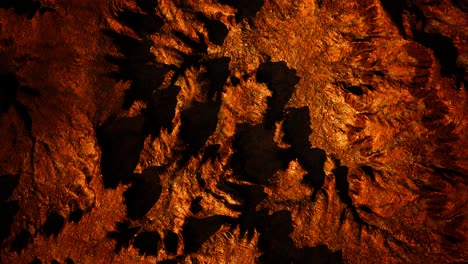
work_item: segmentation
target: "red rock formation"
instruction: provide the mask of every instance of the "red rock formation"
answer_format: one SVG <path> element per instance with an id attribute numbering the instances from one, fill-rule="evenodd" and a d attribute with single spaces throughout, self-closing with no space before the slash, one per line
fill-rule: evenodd
<path id="1" fill-rule="evenodd" d="M 467 182 L 467 69 L 468 65 L 467 6 L 462 0 L 423 1 L 261 0 L 60 1 L 52 0 L 3 0 L 0 9 L 0 263 L 427 263 L 460 263 L 468 261 Z"/>

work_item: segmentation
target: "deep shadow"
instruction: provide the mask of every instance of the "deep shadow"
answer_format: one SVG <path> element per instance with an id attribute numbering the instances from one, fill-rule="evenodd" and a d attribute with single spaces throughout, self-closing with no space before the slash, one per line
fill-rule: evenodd
<path id="1" fill-rule="evenodd" d="M 147 103 L 151 98 L 154 91 L 159 88 L 164 80 L 164 77 L 171 67 L 155 62 L 155 57 L 149 50 L 152 44 L 152 42 L 148 40 L 141 41 L 113 32 L 107 32 L 107 35 L 113 39 L 113 41 L 123 55 L 125 57 L 114 57 L 108 56 L 107 60 L 119 67 L 119 71 L 111 74 L 113 78 L 117 80 L 132 81 L 129 89 L 125 91 L 125 95 L 123 105 L 123 109 L 129 109 L 135 100 L 140 100 Z"/>
<path id="2" fill-rule="evenodd" d="M 313 149 L 308 149 L 304 151 L 304 153 L 299 156 L 299 161 L 301 165 L 308 173 L 304 176 L 303 181 L 306 184 L 312 187 L 314 191 L 312 195 L 312 199 L 314 200 L 319 190 L 323 187 L 326 175 L 324 171 L 324 165 L 327 159 L 325 151 L 321 149 L 317 148 L 311 148 Z"/>
<path id="3" fill-rule="evenodd" d="M 332 171 L 335 176 L 336 186 L 337 191 L 341 201 L 347 205 L 351 205 L 352 201 L 349 195 L 349 183 L 347 179 L 348 172 L 348 168 L 345 166 L 339 166 L 332 170 Z"/>
<path id="4" fill-rule="evenodd" d="M 332 252 L 327 246 L 321 245 L 314 247 L 298 248 L 294 243 L 290 235 L 294 230 L 290 211 L 282 210 L 269 215 L 264 211 L 259 212 L 256 227 L 260 234 L 259 239 L 258 246 L 262 253 L 263 253 L 258 260 L 262 263 L 270 264 L 279 263 L 342 263 L 342 255 L 341 251 Z"/>
<path id="5" fill-rule="evenodd" d="M 146 255 L 157 256 L 158 254 L 159 246 L 161 239 L 161 238 L 158 232 L 154 231 L 152 232 L 142 232 L 137 235 L 134 240 L 133 245 L 136 249 L 138 249 L 140 255 Z"/>
<path id="6" fill-rule="evenodd" d="M 74 260 L 70 258 L 66 258 L 65 261 L 66 264 L 75 264 L 75 261 Z"/>
<path id="7" fill-rule="evenodd" d="M 203 153 L 202 163 L 206 163 L 208 161 L 214 162 L 219 156 L 219 154 L 218 152 L 220 148 L 220 144 L 214 144 L 207 146 L 204 150 L 204 155 Z"/>
<path id="8" fill-rule="evenodd" d="M 60 262 L 58 260 L 54 259 L 52 259 L 50 263 L 53 264 L 60 264 Z"/>
<path id="9" fill-rule="evenodd" d="M 204 81 L 202 88 L 206 93 L 206 102 L 193 101 L 191 106 L 186 110 L 181 113 L 181 119 L 180 136 L 183 142 L 187 144 L 187 149 L 183 155 L 182 163 L 187 162 L 190 156 L 196 155 L 205 144 L 209 137 L 215 132 L 218 122 L 218 115 L 221 105 L 221 94 L 223 87 L 227 80 L 230 74 L 229 66 L 230 58 L 224 57 L 208 60 L 202 62 L 202 66 L 205 68 L 206 72 L 201 76 Z"/>
<path id="10" fill-rule="evenodd" d="M 136 174 L 132 182 L 133 182 L 130 188 L 129 188 L 124 192 L 125 204 L 127 208 L 127 216 L 134 220 L 140 219 L 145 216 L 154 205 L 158 201 L 162 191 L 162 186 L 158 174 L 160 173 L 160 169 L 156 167 L 150 167 L 141 174 Z"/>
<path id="11" fill-rule="evenodd" d="M 325 245 L 319 245 L 315 247 L 308 247 L 300 249 L 296 257 L 296 261 L 293 263 L 302 264 L 307 264 L 311 263 L 318 264 L 339 264 L 343 263 L 342 256 L 342 251 L 340 250 L 333 252 Z"/>
<path id="12" fill-rule="evenodd" d="M 28 264 L 42 264 L 42 261 L 37 257 L 36 257 Z"/>
<path id="13" fill-rule="evenodd" d="M 178 246 L 179 238 L 177 234 L 169 230 L 168 230 L 165 235 L 164 240 L 164 244 L 165 248 L 168 253 L 173 255 L 177 254 L 177 250 Z"/>
<path id="14" fill-rule="evenodd" d="M 230 164 L 234 171 L 236 177 L 254 183 L 264 185 L 270 184 L 270 180 L 278 170 L 286 168 L 290 160 L 286 151 L 278 147 L 274 141 L 274 130 L 267 129 L 263 124 L 253 126 L 246 124 L 242 124 L 237 126 L 233 144 L 233 148 L 234 152 L 231 158 Z"/>
<path id="15" fill-rule="evenodd" d="M 208 60 L 202 62 L 202 66 L 206 69 L 206 72 L 201 75 L 202 79 L 206 82 L 203 86 L 204 89 L 208 88 L 208 99 L 212 99 L 216 95 L 218 100 L 220 99 L 221 93 L 226 82 L 231 73 L 229 68 L 229 64 L 231 59 L 228 57 L 219 57 L 221 58 L 216 58 Z"/>
<path id="16" fill-rule="evenodd" d="M 142 14 L 136 13 L 127 9 L 124 9 L 117 14 L 117 18 L 119 22 L 129 27 L 130 28 L 141 37 L 143 37 L 147 35 L 152 34 L 159 31 L 163 25 L 163 20 L 152 12 L 152 14 Z"/>
<path id="17" fill-rule="evenodd" d="M 143 148 L 144 142 L 146 136 L 143 129 L 144 119 L 142 116 L 133 117 L 110 120 L 96 130 L 98 142 L 100 144 L 102 153 L 101 156 L 101 172 L 103 176 L 103 183 L 106 188 L 116 188 L 121 181 L 133 174 L 134 169 L 138 163 L 140 154 Z"/>
<path id="18" fill-rule="evenodd" d="M 256 78 L 258 82 L 265 83 L 272 92 L 272 96 L 267 98 L 268 106 L 267 112 L 265 115 L 265 125 L 270 128 L 273 127 L 274 123 L 283 117 L 283 109 L 290 99 L 295 89 L 295 85 L 299 82 L 300 78 L 296 75 L 296 71 L 288 68 L 286 63 L 282 61 L 283 62 L 265 62 L 260 65 L 257 71 Z"/>
<path id="19" fill-rule="evenodd" d="M 20 207 L 18 201 L 11 201 L 9 202 L 0 202 L 0 243 L 9 236 L 11 229 L 11 225 L 12 225 L 16 214 L 20 211 Z"/>
<path id="20" fill-rule="evenodd" d="M 413 26 L 411 28 L 414 40 L 427 48 L 431 49 L 441 66 L 441 74 L 444 76 L 448 76 L 454 74 L 459 84 L 463 79 L 463 70 L 457 67 L 457 62 L 458 52 L 452 41 L 450 38 L 437 33 L 427 33 L 425 30 L 427 20 L 421 9 L 414 3 L 408 1 L 400 0 L 393 1 L 391 0 L 381 0 L 381 4 L 392 20 L 398 27 L 402 36 L 406 38 L 407 36 L 405 32 L 402 18 L 402 14 L 407 11 L 411 16 L 413 21 L 411 21 Z"/>
<path id="21" fill-rule="evenodd" d="M 367 176 L 371 179 L 371 181 L 375 182 L 376 178 L 375 180 L 375 175 L 372 167 L 370 166 L 364 165 L 366 166 L 361 166 L 361 169 L 365 174 Z"/>
<path id="22" fill-rule="evenodd" d="M 124 25 L 130 28 L 141 37 L 141 40 L 136 39 L 113 31 L 107 30 L 103 32 L 114 42 L 123 57 L 107 57 L 108 61 L 119 67 L 119 72 L 115 72 L 111 75 L 117 80 L 131 80 L 132 82 L 130 87 L 126 92 L 123 105 L 124 109 L 129 109 L 135 100 L 140 100 L 147 102 L 152 97 L 152 92 L 160 87 L 164 79 L 165 74 L 170 70 L 169 66 L 155 62 L 155 57 L 150 50 L 153 42 L 148 35 L 159 31 L 162 25 L 162 19 L 154 15 L 154 10 L 149 14 L 140 14 L 127 10 L 123 10 L 117 14 L 116 19 Z"/>
<path id="23" fill-rule="evenodd" d="M 220 3 L 223 4 L 228 5 L 237 9 L 236 16 L 237 23 L 243 20 L 244 18 L 248 18 L 250 20 L 254 18 L 259 10 L 261 9 L 264 4 L 264 0 L 216 0 Z"/>
<path id="24" fill-rule="evenodd" d="M 82 209 L 78 208 L 77 209 L 71 212 L 69 216 L 69 222 L 78 223 L 81 221 L 83 214 L 84 213 Z"/>
<path id="25" fill-rule="evenodd" d="M 327 159 L 325 150 L 317 148 L 311 148 L 309 137 L 312 132 L 308 107 L 304 107 L 300 108 L 292 108 L 288 109 L 283 125 L 284 134 L 283 141 L 291 145 L 291 151 L 294 157 L 297 157 L 300 164 L 307 172 L 302 181 L 314 189 L 312 196 L 313 201 L 314 200 L 319 191 L 323 186 L 326 175 L 323 168 Z"/>
<path id="26" fill-rule="evenodd" d="M 199 150 L 203 147 L 208 139 L 214 132 L 217 126 L 218 120 L 218 114 L 220 107 L 220 102 L 200 102 L 194 101 L 190 107 L 181 114 L 181 118 L 180 137 L 187 146 L 187 150 L 183 154 L 183 163 L 188 162 L 189 157 L 197 154 Z"/>
<path id="27" fill-rule="evenodd" d="M 332 171 L 335 176 L 336 188 L 340 199 L 343 203 L 347 205 L 347 209 L 351 212 L 354 220 L 358 223 L 360 227 L 365 226 L 369 226 L 359 215 L 358 211 L 356 207 L 353 203 L 351 198 L 349 195 L 349 183 L 347 178 L 348 174 L 348 168 L 345 166 L 341 166 L 339 160 L 335 160 L 336 167 Z M 345 219 L 346 213 L 346 208 L 342 213 L 340 219 L 340 223 L 343 224 Z M 359 209 L 364 211 L 368 213 L 372 213 L 371 209 L 362 205 Z"/>
<path id="28" fill-rule="evenodd" d="M 253 238 L 256 216 L 256 208 L 263 200 L 267 198 L 267 194 L 263 191 L 263 187 L 258 185 L 249 185 L 237 184 L 230 182 L 226 181 L 218 182 L 217 188 L 224 191 L 228 193 L 235 199 L 241 202 L 241 206 L 231 209 L 237 210 L 241 212 L 241 216 L 237 220 L 237 222 L 230 228 L 234 229 L 237 225 L 240 227 L 240 233 L 243 237 L 246 233 L 249 240 Z"/>
<path id="29" fill-rule="evenodd" d="M 454 5 L 461 10 L 466 13 L 468 13 L 468 2 L 464 0 L 451 0 L 452 4 Z"/>
<path id="30" fill-rule="evenodd" d="M 31 233 L 28 230 L 22 229 L 15 237 L 10 248 L 10 251 L 14 251 L 15 252 L 19 255 L 27 246 L 33 242 L 33 238 Z"/>
<path id="31" fill-rule="evenodd" d="M 310 119 L 308 107 L 302 107 L 300 108 L 291 108 L 287 109 L 287 113 L 283 123 L 284 136 L 283 138 L 284 142 L 290 144 L 292 148 L 295 152 L 301 152 L 312 147 L 309 141 L 309 137 L 312 132 Z"/>
<path id="32" fill-rule="evenodd" d="M 208 37 L 211 42 L 217 45 L 223 45 L 224 41 L 227 36 L 229 32 L 228 28 L 225 24 L 218 20 L 212 20 L 208 18 L 202 13 L 197 13 L 197 18 L 203 22 L 208 32 Z"/>
<path id="33" fill-rule="evenodd" d="M 6 113 L 13 107 L 16 112 L 24 123 L 27 131 L 31 134 L 32 126 L 32 120 L 30 116 L 28 107 L 22 104 L 18 97 L 25 96 L 37 97 L 40 94 L 32 88 L 26 86 L 22 86 L 19 82 L 15 74 L 11 73 L 4 73 L 0 75 L 0 115 Z"/>
<path id="34" fill-rule="evenodd" d="M 190 211 L 194 214 L 196 214 L 200 212 L 203 208 L 200 204 L 202 198 L 203 197 L 199 196 L 192 200 L 190 207 Z"/>
<path id="35" fill-rule="evenodd" d="M 405 38 L 407 37 L 403 24 L 402 16 L 403 12 L 407 6 L 406 5 L 405 0 L 380 0 L 382 6 L 389 16 L 392 21 L 397 27 L 401 35 Z"/>
<path id="36" fill-rule="evenodd" d="M 187 46 L 192 49 L 193 53 L 198 54 L 207 54 L 207 51 L 208 47 L 205 41 L 204 37 L 201 33 L 197 33 L 198 40 L 194 40 L 189 37 L 182 32 L 174 30 L 173 29 L 172 34 L 172 35 L 177 38 L 184 44 Z"/>
<path id="37" fill-rule="evenodd" d="M 183 228 L 182 234 L 184 242 L 184 252 L 187 254 L 195 252 L 199 250 L 204 242 L 205 242 L 220 229 L 222 225 L 230 223 L 232 219 L 230 217 L 221 215 L 215 215 L 207 218 L 201 219 L 190 217 L 186 219 Z"/>
<path id="38" fill-rule="evenodd" d="M 240 83 L 240 79 L 234 76 L 231 76 L 230 79 L 232 86 L 238 86 Z"/>
<path id="39" fill-rule="evenodd" d="M 414 32 L 414 40 L 418 42 L 424 46 L 432 50 L 434 54 L 441 66 L 441 74 L 444 76 L 448 76 L 454 73 L 458 78 L 460 74 L 458 71 L 456 60 L 457 60 L 458 54 L 457 50 L 452 41 L 449 37 L 444 36 L 440 34 L 420 32 Z"/>
<path id="40" fill-rule="evenodd" d="M 10 198 L 18 184 L 19 184 L 20 177 L 19 173 L 14 175 L 4 175 L 0 176 L 0 202 L 4 202 Z"/>
<path id="41" fill-rule="evenodd" d="M 52 236 L 52 235 L 56 238 L 63 228 L 65 223 L 65 219 L 62 215 L 57 212 L 53 212 L 48 215 L 48 216 L 43 226 L 43 231 L 46 235 L 47 236 Z"/>
<path id="42" fill-rule="evenodd" d="M 179 264 L 180 262 L 176 259 L 171 259 L 169 260 L 165 260 L 157 262 L 157 264 Z"/>
<path id="43" fill-rule="evenodd" d="M 343 87 L 346 88 L 344 89 L 350 92 L 355 95 L 360 96 L 364 94 L 364 93 L 363 89 L 359 86 L 352 85 L 350 86 Z"/>
<path id="44" fill-rule="evenodd" d="M 174 86 L 164 89 L 160 89 L 155 92 L 151 101 L 148 108 L 144 110 L 144 113 L 146 118 L 145 123 L 145 127 L 154 139 L 159 136 L 161 129 L 165 129 L 169 132 L 171 132 L 173 128 L 173 124 L 172 121 L 175 115 L 175 111 L 177 103 L 177 97 L 181 89 L 179 86 Z"/>
<path id="45" fill-rule="evenodd" d="M 10 199 L 16 187 L 19 185 L 20 175 L 16 174 L 14 175 L 4 175 L 0 176 L 0 243 L 9 236 L 11 229 L 15 216 L 20 210 L 19 202 L 16 200 L 7 202 L 8 199 Z"/>
<path id="46" fill-rule="evenodd" d="M 15 102 L 17 93 L 19 87 L 19 83 L 15 75 L 13 74 L 1 74 L 0 77 L 0 113 L 6 113 Z"/>
<path id="47" fill-rule="evenodd" d="M 12 9 L 15 14 L 26 17 L 27 19 L 31 19 L 39 12 L 40 14 L 44 14 L 46 12 L 53 12 L 56 10 L 55 9 L 48 7 L 46 7 L 42 6 L 40 1 L 36 0 L 4 0 L 0 1 L 0 9 Z"/>
<path id="48" fill-rule="evenodd" d="M 138 232 L 141 228 L 140 226 L 131 226 L 130 222 L 126 221 L 121 222 L 117 223 L 116 227 L 116 231 L 108 232 L 107 237 L 111 239 L 116 240 L 115 253 L 119 253 L 120 252 L 122 248 L 128 248 L 132 239 L 133 239 Z"/>

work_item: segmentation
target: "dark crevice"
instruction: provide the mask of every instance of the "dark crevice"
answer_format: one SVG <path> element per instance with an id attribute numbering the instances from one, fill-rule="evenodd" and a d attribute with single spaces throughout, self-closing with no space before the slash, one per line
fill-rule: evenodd
<path id="1" fill-rule="evenodd" d="M 54 259 L 52 259 L 50 263 L 53 264 L 60 264 L 60 262 L 58 260 Z"/>
<path id="2" fill-rule="evenodd" d="M 208 99 L 213 99 L 213 96 L 217 95 L 219 99 L 223 90 L 224 85 L 226 84 L 227 80 L 231 73 L 229 68 L 229 64 L 231 59 L 228 57 L 221 57 L 218 58 L 207 60 L 202 63 L 202 66 L 206 68 L 206 72 L 202 74 L 201 78 L 207 82 L 204 87 L 208 88 Z"/>
<path id="3" fill-rule="evenodd" d="M 459 84 L 463 79 L 463 70 L 457 66 L 457 62 L 458 52 L 451 39 L 438 33 L 430 33 L 426 32 L 426 18 L 423 11 L 417 6 L 417 4 L 410 1 L 399 0 L 395 1 L 389 0 L 381 0 L 382 6 L 399 29 L 402 36 L 406 38 L 408 37 L 403 24 L 403 15 L 405 12 L 411 15 L 412 19 L 411 24 L 411 28 L 409 29 L 412 33 L 414 41 L 415 41 L 432 50 L 441 67 L 441 74 L 444 76 L 448 76 L 454 74 Z"/>
<path id="4" fill-rule="evenodd" d="M 191 106 L 186 110 L 181 113 L 181 119 L 180 136 L 183 142 L 187 145 L 187 149 L 183 155 L 182 163 L 186 163 L 191 156 L 196 155 L 205 144 L 209 137 L 215 132 L 218 122 L 218 115 L 221 105 L 221 94 L 224 86 L 230 74 L 229 66 L 230 58 L 226 57 L 222 57 L 201 62 L 206 71 L 202 76 L 203 80 L 206 80 L 202 87 L 206 92 L 207 102 L 203 102 L 193 101 Z"/>
<path id="5" fill-rule="evenodd" d="M 134 220 L 140 219 L 145 216 L 154 205 L 158 201 L 162 191 L 162 186 L 158 175 L 161 169 L 156 167 L 152 167 L 147 169 L 141 174 L 135 174 L 132 180 L 132 185 L 124 192 L 125 204 L 127 208 L 127 216 Z"/>
<path id="6" fill-rule="evenodd" d="M 83 211 L 83 210 L 78 208 L 70 213 L 69 218 L 69 222 L 78 223 L 81 221 L 84 212 Z"/>
<path id="7" fill-rule="evenodd" d="M 299 82 L 300 78 L 296 75 L 296 71 L 288 68 L 286 62 L 265 62 L 260 65 L 257 71 L 256 76 L 257 82 L 265 83 L 272 92 L 272 96 L 267 98 L 268 107 L 267 112 L 265 115 L 265 125 L 270 128 L 273 127 L 274 123 L 282 118 L 283 114 L 283 109 L 290 99 L 295 89 L 295 85 Z"/>
<path id="8" fill-rule="evenodd" d="M 340 199 L 343 203 L 347 205 L 347 208 L 343 211 L 343 217 L 346 216 L 345 210 L 350 210 L 354 220 L 358 223 L 360 227 L 364 226 L 368 227 L 368 225 L 359 215 L 358 211 L 356 207 L 353 203 L 351 198 L 349 194 L 349 183 L 347 178 L 348 176 L 348 168 L 345 166 L 341 166 L 339 160 L 336 160 L 336 168 L 332 170 L 333 174 L 335 175 L 336 189 L 338 193 Z M 365 212 L 372 213 L 372 209 L 361 206 L 359 209 L 363 210 Z M 343 218 L 341 222 L 342 223 L 344 222 L 344 218 Z"/>
<path id="9" fill-rule="evenodd" d="M 66 258 L 65 261 L 66 264 L 75 264 L 75 261 L 74 260 L 70 258 Z"/>
<path id="10" fill-rule="evenodd" d="M 27 246 L 33 242 L 33 238 L 31 233 L 28 230 L 22 229 L 19 234 L 16 235 L 12 243 L 10 250 L 16 252 L 17 254 L 21 254 L 21 253 Z"/>
<path id="11" fill-rule="evenodd" d="M 140 255 L 146 255 L 157 256 L 158 254 L 159 246 L 161 239 L 160 234 L 159 236 L 158 232 L 152 231 L 154 232 L 142 232 L 137 235 L 134 240 L 133 246 L 137 249 L 138 249 Z"/>
<path id="12" fill-rule="evenodd" d="M 20 85 L 20 84 L 15 74 L 8 73 L 6 74 L 0 74 L 0 87 L 3 89 L 0 89 L 0 114 L 6 113 L 13 107 L 24 123 L 27 131 L 31 134 L 32 128 L 32 120 L 27 106 L 23 105 L 20 101 L 18 97 L 25 96 L 30 96 L 35 97 L 39 96 L 39 93 L 29 87 Z"/>
<path id="13" fill-rule="evenodd" d="M 199 40 L 194 40 L 187 36 L 182 32 L 174 30 L 173 32 L 172 30 L 172 34 L 177 38 L 184 44 L 193 50 L 193 53 L 198 54 L 207 54 L 208 45 L 205 43 L 205 39 L 203 35 L 200 33 L 197 34 Z"/>
<path id="14" fill-rule="evenodd" d="M 117 18 L 120 22 L 130 28 L 141 37 L 157 32 L 160 30 L 163 24 L 163 20 L 155 15 L 154 16 L 154 12 L 150 14 L 142 14 L 136 13 L 126 9 L 124 9 L 118 13 Z"/>
<path id="15" fill-rule="evenodd" d="M 145 116 L 146 116 L 145 125 L 146 128 L 153 138 L 159 136 L 161 129 L 165 129 L 169 132 L 172 132 L 173 126 L 172 122 L 175 115 L 175 111 L 177 103 L 177 97 L 181 89 L 179 86 L 172 86 L 172 87 L 157 90 L 154 94 L 151 102 L 148 108 L 144 110 Z"/>
<path id="16" fill-rule="evenodd" d="M 15 216 L 20 210 L 21 209 L 19 205 L 18 201 L 12 201 L 8 202 L 0 202 L 0 243 L 9 236 L 11 230 L 11 226 L 13 223 Z"/>
<path id="17" fill-rule="evenodd" d="M 441 75 L 447 76 L 455 73 L 456 76 L 460 75 L 459 70 L 456 62 L 458 55 L 457 49 L 454 45 L 452 40 L 448 37 L 444 36 L 440 34 L 432 33 L 418 32 L 414 32 L 414 40 L 433 51 L 435 56 L 439 62 L 441 66 Z"/>
<path id="18" fill-rule="evenodd" d="M 199 213 L 203 208 L 200 204 L 202 197 L 200 196 L 192 200 L 190 207 L 190 211 L 195 214 Z"/>
<path id="19" fill-rule="evenodd" d="M 319 191 L 323 186 L 326 175 L 323 168 L 327 158 L 324 150 L 317 148 L 311 148 L 309 137 L 312 133 L 308 106 L 300 108 L 292 108 L 288 109 L 286 116 L 284 120 L 283 127 L 285 134 L 283 138 L 283 141 L 291 145 L 291 150 L 294 156 L 297 157 L 300 164 L 308 173 L 304 176 L 303 182 L 314 189 L 312 196 L 313 201 L 314 200 Z"/>
<path id="20" fill-rule="evenodd" d="M 165 260 L 157 262 L 157 264 L 177 264 L 181 263 L 177 260 L 175 259 L 171 259 L 169 260 Z"/>
<path id="21" fill-rule="evenodd" d="M 4 113 L 8 112 L 9 109 L 16 101 L 17 92 L 20 86 L 18 81 L 15 75 L 13 74 L 1 74 L 0 77 L 0 84 L 2 89 L 0 89 L 0 113 Z"/>
<path id="22" fill-rule="evenodd" d="M 107 237 L 116 241 L 115 250 L 114 248 L 115 253 L 119 253 L 123 248 L 128 248 L 132 239 L 133 239 L 138 232 L 141 228 L 142 227 L 137 226 L 131 226 L 130 222 L 126 221 L 121 222 L 117 223 L 116 227 L 116 231 L 111 231 L 113 232 L 108 233 Z"/>
<path id="23" fill-rule="evenodd" d="M 405 10 L 406 6 L 405 0 L 380 0 L 382 6 L 387 13 L 390 17 L 394 24 L 396 25 L 399 30 L 401 35 L 406 38 L 407 36 L 404 27 L 402 17 L 403 11 Z"/>
<path id="24" fill-rule="evenodd" d="M 342 252 L 340 251 L 333 252 L 324 245 L 313 247 L 298 248 L 294 243 L 290 235 L 294 230 L 290 211 L 282 210 L 269 215 L 264 212 L 259 212 L 257 223 L 258 223 L 257 228 L 260 234 L 258 247 L 264 254 L 258 259 L 262 263 L 270 264 L 277 263 L 342 263 Z"/>
<path id="25" fill-rule="evenodd" d="M 103 183 L 106 188 L 116 188 L 121 181 L 133 174 L 134 169 L 138 162 L 140 154 L 143 148 L 145 138 L 145 134 L 143 130 L 144 120 L 142 116 L 135 116 L 137 117 L 124 118 L 108 121 L 102 126 L 98 128 L 96 132 L 98 141 L 101 147 L 101 170 L 103 177 Z"/>
<path id="26" fill-rule="evenodd" d="M 258 12 L 262 7 L 264 4 L 264 0 L 216 0 L 220 3 L 223 4 L 228 5 L 237 9 L 236 16 L 236 20 L 239 22 L 246 18 L 250 20 L 255 17 Z"/>
<path id="27" fill-rule="evenodd" d="M 215 215 L 210 217 L 202 219 L 194 218 L 187 218 L 183 226 L 182 234 L 185 246 L 184 251 L 186 253 L 190 253 L 197 252 L 202 246 L 204 242 L 205 242 L 219 230 L 223 224 L 227 224 L 231 222 L 231 218 L 226 216 L 220 215 Z"/>
<path id="28" fill-rule="evenodd" d="M 14 175 L 4 175 L 0 176 L 0 202 L 4 202 L 8 200 L 12 195 L 15 189 L 18 185 L 19 183 L 20 177 L 19 173 Z"/>
<path id="29" fill-rule="evenodd" d="M 309 107 L 302 107 L 300 108 L 293 108 L 287 109 L 287 113 L 283 123 L 284 135 L 283 139 L 286 143 L 290 144 L 292 148 L 296 153 L 300 154 L 311 147 L 311 145 L 309 141 L 309 137 L 312 132 L 309 113 Z"/>
<path id="30" fill-rule="evenodd" d="M 224 41 L 227 36 L 229 32 L 229 30 L 225 24 L 218 20 L 212 20 L 208 18 L 202 13 L 197 13 L 197 18 L 203 22 L 208 32 L 208 37 L 211 42 L 217 45 L 223 45 Z"/>
<path id="31" fill-rule="evenodd" d="M 177 254 L 177 250 L 178 246 L 179 238 L 177 234 L 169 230 L 168 230 L 165 235 L 164 240 L 164 244 L 165 248 L 168 253 L 173 255 Z"/>
<path id="32" fill-rule="evenodd" d="M 37 257 L 36 257 L 29 263 L 32 264 L 42 264 L 42 261 Z"/>
<path id="33" fill-rule="evenodd" d="M 53 212 L 49 214 L 43 227 L 43 232 L 48 236 L 52 236 L 52 235 L 56 238 L 63 228 L 65 223 L 65 219 L 62 215 L 57 212 Z"/>
<path id="34" fill-rule="evenodd" d="M 154 91 L 158 89 L 164 80 L 164 76 L 172 69 L 169 66 L 154 62 L 156 58 L 150 51 L 153 42 L 148 35 L 159 31 L 162 25 L 162 19 L 156 16 L 152 10 L 151 13 L 141 14 L 126 10 L 121 11 L 115 16 L 119 22 L 128 27 L 141 37 L 141 40 L 136 39 L 113 31 L 103 31 L 110 38 L 124 57 L 117 57 L 107 56 L 109 62 L 119 67 L 119 72 L 115 72 L 111 75 L 117 80 L 132 80 L 130 88 L 126 91 L 123 106 L 124 109 L 129 109 L 135 100 L 139 100 L 148 102 Z"/>
<path id="35" fill-rule="evenodd" d="M 1 1 L 0 2 L 0 9 L 12 9 L 15 14 L 26 17 L 27 19 L 31 19 L 39 12 L 40 14 L 44 14 L 46 12 L 55 12 L 54 8 L 42 6 L 41 2 L 38 0 L 3 0 Z"/>
<path id="36" fill-rule="evenodd" d="M 451 1 L 455 6 L 461 10 L 466 13 L 468 13 L 468 2 L 465 0 L 451 0 Z"/>
<path id="37" fill-rule="evenodd" d="M 203 153 L 202 163 L 205 163 L 209 161 L 214 162 L 218 157 L 219 159 L 219 154 L 218 152 L 220 148 L 220 144 L 215 144 L 207 146 L 204 150 L 204 155 Z"/>
<path id="38" fill-rule="evenodd" d="M 231 158 L 230 164 L 234 171 L 236 177 L 256 184 L 269 185 L 272 178 L 278 170 L 286 168 L 290 160 L 287 155 L 287 151 L 282 149 L 277 146 L 274 140 L 274 130 L 266 129 L 263 124 L 255 125 L 255 126 L 244 124 L 242 124 L 237 126 L 233 144 L 233 148 L 234 152 Z"/>
<path id="39" fill-rule="evenodd" d="M 240 79 L 234 76 L 231 76 L 230 79 L 232 86 L 238 86 L 240 83 Z"/>
<path id="40" fill-rule="evenodd" d="M 221 104 L 220 102 L 200 102 L 194 101 L 190 107 L 181 114 L 181 118 L 180 137 L 187 146 L 187 150 L 183 153 L 184 157 L 183 158 L 184 162 L 188 161 L 189 157 L 197 154 L 199 150 L 203 147 L 208 139 L 214 132 L 217 126 L 218 120 L 218 114 Z"/>
<path id="41" fill-rule="evenodd" d="M 360 96 L 364 94 L 364 93 L 363 89 L 359 86 L 346 86 L 345 89 L 355 95 Z"/>
<path id="42" fill-rule="evenodd" d="M 301 165 L 308 173 L 304 176 L 303 182 L 313 188 L 312 200 L 314 200 L 320 189 L 323 187 L 326 175 L 324 171 L 324 165 L 327 159 L 325 151 L 318 148 L 306 149 L 303 154 L 299 156 L 299 161 Z"/>
<path id="43" fill-rule="evenodd" d="M 370 166 L 364 165 L 366 166 L 361 166 L 361 170 L 366 174 L 364 175 L 367 175 L 374 183 L 376 179 L 375 178 L 374 172 L 372 167 Z"/>
<path id="44" fill-rule="evenodd" d="M 264 192 L 263 187 L 256 185 L 247 185 L 237 184 L 226 181 L 218 183 L 217 188 L 224 191 L 228 193 L 235 199 L 241 202 L 241 206 L 237 210 L 241 212 L 241 216 L 237 219 L 237 223 L 231 227 L 233 228 L 238 224 L 240 228 L 240 232 L 241 236 L 247 235 L 249 240 L 253 239 L 254 232 L 256 213 L 256 209 L 257 205 L 267 198 L 267 194 Z M 233 208 L 235 210 L 237 209 Z"/>

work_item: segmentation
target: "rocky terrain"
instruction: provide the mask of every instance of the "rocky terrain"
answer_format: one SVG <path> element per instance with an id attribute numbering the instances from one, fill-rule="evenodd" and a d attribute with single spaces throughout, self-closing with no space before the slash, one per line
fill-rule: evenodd
<path id="1" fill-rule="evenodd" d="M 466 263 L 468 259 L 468 152 L 467 105 L 468 57 L 468 2 L 462 0 L 105 0 L 0 0 L 0 263 L 335 263 Z"/>

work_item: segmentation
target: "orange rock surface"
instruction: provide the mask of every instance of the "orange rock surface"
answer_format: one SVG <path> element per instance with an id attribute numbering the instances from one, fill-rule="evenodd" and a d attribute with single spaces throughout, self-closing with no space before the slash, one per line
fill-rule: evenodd
<path id="1" fill-rule="evenodd" d="M 0 263 L 348 263 L 463 263 L 468 261 L 467 123 L 468 5 L 464 0 L 200 0 L 69 0 L 1 0 L 0 13 Z"/>

